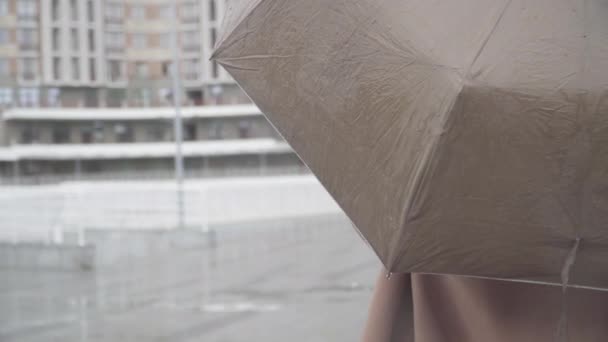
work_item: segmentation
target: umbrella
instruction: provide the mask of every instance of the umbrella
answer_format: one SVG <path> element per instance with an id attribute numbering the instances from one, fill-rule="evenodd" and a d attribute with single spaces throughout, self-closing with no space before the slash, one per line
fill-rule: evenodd
<path id="1" fill-rule="evenodd" d="M 573 286 L 608 288 L 608 67 L 608 2 L 601 0 L 477 0 L 455 1 L 401 0 L 231 0 L 213 58 L 231 74 L 328 190 L 390 272 L 421 272 L 569 284 Z"/>

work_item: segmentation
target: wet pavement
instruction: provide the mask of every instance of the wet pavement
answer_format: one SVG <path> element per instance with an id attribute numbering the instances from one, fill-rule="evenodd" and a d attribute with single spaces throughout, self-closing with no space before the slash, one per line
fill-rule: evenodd
<path id="1" fill-rule="evenodd" d="M 181 249 L 140 258 L 125 258 L 122 262 L 90 272 L 66 272 L 11 270 L 0 270 L 0 341 L 56 341 L 60 342 L 81 341 L 214 341 L 221 342 L 244 341 L 300 341 L 309 342 L 332 341 L 357 341 L 361 332 L 374 280 L 380 268 L 376 258 L 345 219 L 321 221 L 284 228 L 279 225 L 231 228 L 213 235 L 213 243 L 199 248 Z"/>

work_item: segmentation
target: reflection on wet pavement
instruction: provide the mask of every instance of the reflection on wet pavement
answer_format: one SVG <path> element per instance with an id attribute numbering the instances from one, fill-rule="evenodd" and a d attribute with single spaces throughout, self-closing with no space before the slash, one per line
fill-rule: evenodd
<path id="1" fill-rule="evenodd" d="M 141 258 L 126 258 L 121 262 L 90 272 L 69 272 L 0 270 L 0 341 L 223 341 L 352 341 L 358 339 L 365 316 L 374 279 L 380 264 L 345 219 L 328 218 L 285 228 L 278 227 L 250 226 L 220 230 L 212 237 L 217 240 L 205 247 L 175 250 Z"/>

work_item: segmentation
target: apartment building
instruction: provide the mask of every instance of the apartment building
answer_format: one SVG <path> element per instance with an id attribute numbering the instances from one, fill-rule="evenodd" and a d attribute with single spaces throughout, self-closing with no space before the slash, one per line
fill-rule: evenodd
<path id="1" fill-rule="evenodd" d="M 225 7 L 225 0 L 177 0 L 177 24 L 174 23 L 172 0 L 0 0 L 0 107 L 92 107 L 165 106 L 172 102 L 171 77 L 173 70 L 172 28 L 177 27 L 177 46 L 184 104 L 232 104 L 249 102 L 227 73 L 214 62 L 209 61 Z"/>
<path id="2" fill-rule="evenodd" d="M 52 104 L 53 96 L 43 96 L 45 91 L 40 78 L 41 62 L 40 39 L 39 2 L 35 0 L 0 0 L 0 106 L 4 107 L 17 105 L 26 107 Z M 51 95 L 55 90 L 50 90 Z"/>
<path id="3" fill-rule="evenodd" d="M 173 139 L 173 124 L 174 112 L 172 108 L 153 107 L 149 108 L 15 108 L 6 110 L 0 124 L 5 130 L 4 141 L 0 142 L 0 182 L 22 182 L 35 183 L 76 179 L 113 179 L 135 177 L 172 177 L 175 146 Z M 306 168 L 292 150 L 266 120 L 258 108 L 253 105 L 222 105 L 222 106 L 183 107 L 184 131 L 183 150 L 186 174 L 191 177 L 295 173 L 307 172 Z"/>

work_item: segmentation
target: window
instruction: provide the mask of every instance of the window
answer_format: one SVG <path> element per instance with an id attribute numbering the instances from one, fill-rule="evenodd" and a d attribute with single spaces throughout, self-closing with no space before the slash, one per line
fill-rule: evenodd
<path id="1" fill-rule="evenodd" d="M 61 42 L 61 38 L 60 29 L 58 28 L 53 28 L 52 31 L 52 47 L 54 51 L 58 51 L 60 50 Z"/>
<path id="2" fill-rule="evenodd" d="M 198 73 L 199 69 L 199 63 L 198 59 L 193 59 L 189 60 L 186 60 L 184 64 L 184 68 L 187 74 L 188 73 Z"/>
<path id="3" fill-rule="evenodd" d="M 0 88 L 0 105 L 6 106 L 7 105 L 11 105 L 13 102 L 13 89 L 11 88 Z"/>
<path id="4" fill-rule="evenodd" d="M 146 63 L 142 62 L 136 62 L 135 64 L 136 76 L 143 77 L 145 77 L 144 78 L 148 76 L 148 66 Z"/>
<path id="5" fill-rule="evenodd" d="M 60 94 L 60 90 L 57 88 L 49 88 L 47 92 L 47 101 L 49 106 L 53 107 L 57 107 L 60 103 L 59 98 Z"/>
<path id="6" fill-rule="evenodd" d="M 61 59 L 58 57 L 54 57 L 53 60 L 53 79 L 56 80 L 60 80 L 61 78 Z"/>
<path id="7" fill-rule="evenodd" d="M 211 34 L 211 38 L 210 40 L 211 46 L 209 46 L 213 49 L 215 47 L 217 36 L 217 32 L 215 28 L 212 28 L 210 34 Z"/>
<path id="8" fill-rule="evenodd" d="M 89 29 L 88 32 L 88 43 L 90 53 L 95 51 L 95 32 L 93 29 Z"/>
<path id="9" fill-rule="evenodd" d="M 84 163 L 83 167 L 87 173 L 95 173 L 102 172 L 103 170 L 102 164 L 100 161 L 96 160 L 88 160 Z"/>
<path id="10" fill-rule="evenodd" d="M 145 48 L 147 45 L 147 35 L 145 34 L 133 34 L 132 37 L 132 41 L 133 47 L 138 48 Z"/>
<path id="11" fill-rule="evenodd" d="M 8 0 L 0 0 L 0 16 L 3 16 L 8 14 Z"/>
<path id="12" fill-rule="evenodd" d="M 94 135 L 93 137 L 96 142 L 103 142 L 105 133 L 104 130 L 104 123 L 100 121 L 95 121 L 94 125 Z"/>
<path id="13" fill-rule="evenodd" d="M 160 17 L 164 19 L 171 19 L 172 17 L 172 6 L 170 5 L 164 5 L 160 7 Z"/>
<path id="14" fill-rule="evenodd" d="M 124 46 L 124 36 L 125 35 L 120 32 L 106 32 L 106 43 L 108 47 L 113 48 L 123 48 Z"/>
<path id="15" fill-rule="evenodd" d="M 217 14 L 216 11 L 216 5 L 215 0 L 208 0 L 209 2 L 209 18 L 211 21 L 215 21 L 216 19 Z"/>
<path id="16" fill-rule="evenodd" d="M 136 105 L 140 106 L 147 107 L 150 105 L 150 90 L 146 88 L 144 88 L 139 91 L 136 95 L 135 102 L 136 100 Z"/>
<path id="17" fill-rule="evenodd" d="M 171 62 L 163 62 L 162 65 L 162 70 L 163 76 L 167 76 L 165 77 L 172 75 L 173 67 L 173 63 Z"/>
<path id="18" fill-rule="evenodd" d="M 10 64 L 8 59 L 6 58 L 0 58 L 0 76 L 8 76 L 10 73 Z"/>
<path id="19" fill-rule="evenodd" d="M 77 21 L 78 19 L 78 0 L 71 0 L 70 3 L 70 9 L 71 17 L 73 21 Z"/>
<path id="20" fill-rule="evenodd" d="M 219 85 L 215 85 L 211 87 L 210 92 L 213 97 L 217 98 L 221 96 L 223 92 L 223 87 Z"/>
<path id="21" fill-rule="evenodd" d="M 128 125 L 121 123 L 119 123 L 114 125 L 114 131 L 116 139 L 119 142 L 132 142 L 133 140 L 133 128 Z"/>
<path id="22" fill-rule="evenodd" d="M 38 130 L 34 127 L 33 126 L 28 124 L 27 126 L 23 127 L 20 137 L 20 143 L 25 144 L 32 144 L 38 142 Z"/>
<path id="23" fill-rule="evenodd" d="M 186 122 L 184 126 L 184 140 L 187 141 L 193 141 L 197 139 L 197 127 L 195 122 Z"/>
<path id="24" fill-rule="evenodd" d="M 251 123 L 250 121 L 245 120 L 241 120 L 239 123 L 239 138 L 246 138 L 250 137 Z"/>
<path id="25" fill-rule="evenodd" d="M 18 33 L 17 38 L 21 48 L 32 48 L 37 46 L 38 42 L 38 33 L 36 29 L 30 28 L 22 28 L 18 30 Z"/>
<path id="26" fill-rule="evenodd" d="M 159 47 L 168 49 L 168 48 L 172 47 L 170 45 L 170 34 L 168 33 L 162 33 L 160 34 L 159 35 Z"/>
<path id="27" fill-rule="evenodd" d="M 52 133 L 52 142 L 56 144 L 64 144 L 69 142 L 70 140 L 70 130 L 68 126 L 64 124 L 56 124 L 53 126 Z"/>
<path id="28" fill-rule="evenodd" d="M 164 141 L 165 130 L 163 126 L 159 124 L 152 124 L 147 131 L 148 142 L 149 141 L 157 142 Z"/>
<path id="29" fill-rule="evenodd" d="M 186 2 L 188 3 L 184 3 L 181 7 L 181 15 L 183 18 L 190 19 L 194 19 L 198 18 L 199 11 L 198 4 L 195 2 Z"/>
<path id="30" fill-rule="evenodd" d="M 37 13 L 37 0 L 20 0 L 18 1 L 17 2 L 17 13 L 19 18 L 26 19 L 32 19 L 36 17 Z"/>
<path id="31" fill-rule="evenodd" d="M 22 58 L 20 64 L 20 73 L 21 79 L 26 80 L 35 80 L 37 77 L 37 60 L 34 58 Z"/>
<path id="32" fill-rule="evenodd" d="M 0 31 L 0 44 L 8 44 L 10 40 L 9 30 L 4 28 L 1 28 Z"/>
<path id="33" fill-rule="evenodd" d="M 71 62 L 72 78 L 75 80 L 79 80 L 80 78 L 80 74 L 79 59 L 75 57 L 74 56 L 71 60 Z"/>
<path id="34" fill-rule="evenodd" d="M 87 125 L 88 126 L 81 127 L 80 130 L 80 137 L 81 143 L 88 144 L 92 143 L 94 139 L 94 127 Z"/>
<path id="35" fill-rule="evenodd" d="M 212 121 L 209 127 L 209 139 L 217 140 L 223 138 L 223 126 L 222 122 L 218 120 L 213 120 L 215 121 Z"/>
<path id="36" fill-rule="evenodd" d="M 94 91 L 87 91 L 83 94 L 82 98 L 84 98 L 84 106 L 87 107 L 99 107 L 100 103 L 100 97 L 98 92 Z M 84 68 L 87 64 L 83 58 L 84 65 L 80 65 Z M 87 69 L 83 68 L 84 71 L 80 71 L 86 73 Z"/>
<path id="37" fill-rule="evenodd" d="M 171 90 L 168 88 L 159 88 L 158 91 L 158 99 L 163 101 L 165 102 L 169 102 L 171 99 Z"/>
<path id="38" fill-rule="evenodd" d="M 219 74 L 219 68 L 217 63 L 214 59 L 214 61 L 212 61 L 212 77 L 214 78 L 218 78 Z"/>
<path id="39" fill-rule="evenodd" d="M 131 18 L 136 19 L 145 19 L 145 7 L 140 5 L 133 5 L 131 8 Z"/>
<path id="40" fill-rule="evenodd" d="M 184 45 L 188 45 L 190 46 L 199 44 L 199 32 L 197 31 L 186 31 L 182 33 L 182 42 Z"/>
<path id="41" fill-rule="evenodd" d="M 59 0 L 52 0 L 51 9 L 53 22 L 59 20 L 61 11 L 61 5 Z"/>
<path id="42" fill-rule="evenodd" d="M 70 31 L 71 46 L 73 51 L 78 51 L 79 49 L 79 41 L 78 30 L 74 28 L 73 27 Z"/>
<path id="43" fill-rule="evenodd" d="M 123 8 L 122 4 L 118 3 L 107 3 L 105 7 L 105 15 L 107 18 L 114 19 L 121 19 L 123 16 Z"/>
<path id="44" fill-rule="evenodd" d="M 21 106 L 26 107 L 37 107 L 39 103 L 39 92 L 38 88 L 21 88 L 19 91 L 19 101 Z"/>
<path id="45" fill-rule="evenodd" d="M 117 81 L 121 79 L 122 77 L 122 65 L 121 61 L 114 60 L 110 60 L 108 63 L 108 76 L 111 82 L 112 81 Z"/>
<path id="46" fill-rule="evenodd" d="M 183 70 L 184 78 L 188 80 L 196 80 L 198 79 L 199 71 L 199 61 L 196 59 L 192 59 L 190 60 L 185 60 L 183 64 Z"/>
<path id="47" fill-rule="evenodd" d="M 94 58 L 90 58 L 89 61 L 89 78 L 91 81 L 95 81 L 96 79 L 96 69 L 95 60 Z"/>
<path id="48" fill-rule="evenodd" d="M 94 3 L 92 0 L 88 0 L 87 3 L 87 13 L 88 21 L 90 22 L 94 22 L 95 20 L 95 10 Z"/>

